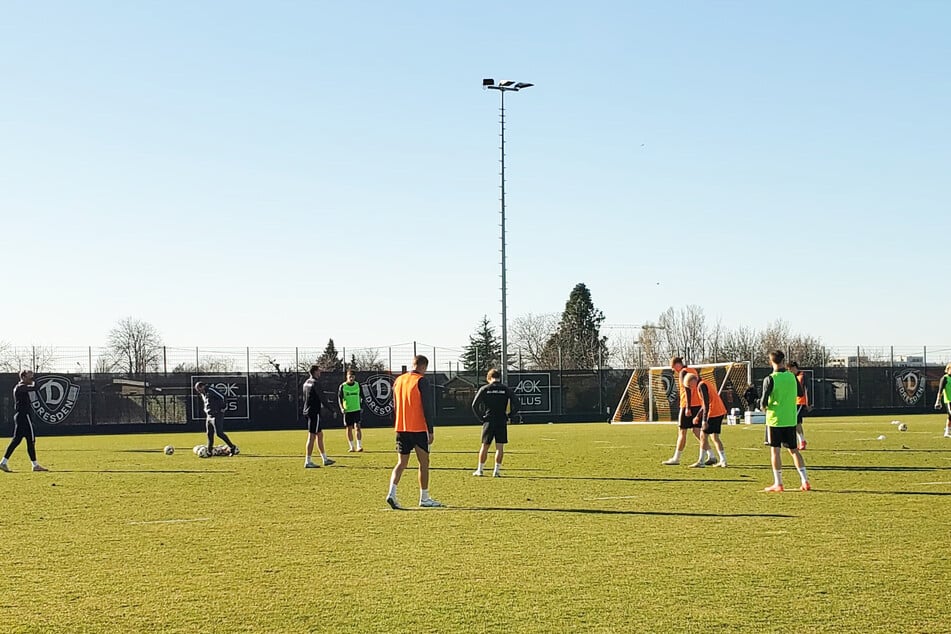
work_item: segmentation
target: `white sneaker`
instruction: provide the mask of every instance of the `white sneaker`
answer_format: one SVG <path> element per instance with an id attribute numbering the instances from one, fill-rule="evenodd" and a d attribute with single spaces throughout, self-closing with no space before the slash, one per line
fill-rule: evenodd
<path id="1" fill-rule="evenodd" d="M 393 510 L 398 510 L 402 508 L 398 502 L 395 496 L 387 496 L 386 501 Z"/>
<path id="2" fill-rule="evenodd" d="M 947 429 L 947 427 L 944 435 L 945 438 L 951 438 L 951 429 Z"/>
<path id="3" fill-rule="evenodd" d="M 323 460 L 323 466 L 329 466 L 335 464 L 335 461 L 329 458 Z"/>
<path id="4" fill-rule="evenodd" d="M 436 500 L 432 498 L 428 498 L 423 500 L 420 500 L 419 505 L 421 507 L 433 508 L 434 507 L 443 507 L 443 504 Z"/>
<path id="5" fill-rule="evenodd" d="M 313 469 L 318 468 L 321 466 L 311 461 L 306 461 L 304 465 L 306 469 Z"/>
<path id="6" fill-rule="evenodd" d="M 481 470 L 477 470 L 472 473 L 472 476 L 477 477 L 482 477 L 483 475 L 483 471 Z"/>
<path id="7" fill-rule="evenodd" d="M 679 465 L 680 463 L 679 459 L 675 458 L 671 458 L 667 460 L 662 462 L 663 465 Z"/>
<path id="8" fill-rule="evenodd" d="M 726 460 L 722 460 L 715 464 L 716 467 L 725 468 L 728 466 L 727 462 Z"/>

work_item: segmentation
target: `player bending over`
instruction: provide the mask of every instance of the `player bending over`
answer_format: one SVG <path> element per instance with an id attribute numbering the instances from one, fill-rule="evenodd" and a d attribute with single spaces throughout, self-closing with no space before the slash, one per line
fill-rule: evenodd
<path id="1" fill-rule="evenodd" d="M 475 416 L 483 422 L 482 443 L 478 456 L 478 465 L 472 476 L 482 476 L 484 463 L 493 439 L 496 445 L 495 460 L 493 477 L 501 477 L 501 467 L 504 455 L 504 447 L 507 442 L 507 419 L 518 412 L 518 402 L 513 391 L 501 382 L 501 371 L 492 368 L 487 374 L 487 383 L 476 394 L 471 406 Z"/>
<path id="2" fill-rule="evenodd" d="M 202 382 L 197 382 L 193 388 L 201 395 L 206 415 L 207 450 L 209 456 L 213 455 L 215 434 L 229 447 L 231 456 L 237 455 L 239 451 L 238 447 L 232 442 L 224 430 L 224 410 L 226 403 L 224 396 L 214 388 Z"/>
<path id="3" fill-rule="evenodd" d="M 671 359 L 670 365 L 680 385 L 680 408 L 678 414 L 678 435 L 674 455 L 669 459 L 661 463 L 665 465 L 679 465 L 681 456 L 687 441 L 687 433 L 690 429 L 701 443 L 701 453 L 706 455 L 705 464 L 715 464 L 716 460 L 709 451 L 709 445 L 704 443 L 701 438 L 700 424 L 694 425 L 693 419 L 695 410 L 699 410 L 702 405 L 697 394 L 685 390 L 683 380 L 684 374 L 700 375 L 696 369 L 686 366 L 681 356 L 676 356 Z"/>
<path id="4" fill-rule="evenodd" d="M 727 461 L 723 445 L 720 439 L 722 423 L 727 411 L 725 406 L 715 386 L 694 374 L 686 373 L 683 378 L 686 390 L 698 392 L 702 407 L 693 421 L 700 421 L 701 447 L 706 446 L 710 443 L 716 448 L 719 458 L 715 466 L 720 467 L 727 467 Z M 700 468 L 705 466 L 707 457 L 702 447 L 698 461 L 689 467 Z"/>
<path id="5" fill-rule="evenodd" d="M 801 480 L 800 490 L 805 491 L 811 490 L 803 458 L 799 450 L 796 435 L 796 423 L 797 419 L 796 406 L 797 397 L 802 395 L 802 386 L 791 372 L 786 369 L 784 352 L 777 350 L 769 353 L 769 358 L 774 373 L 764 378 L 761 403 L 761 408 L 766 414 L 767 434 L 771 455 L 771 462 L 774 478 L 773 485 L 764 489 L 765 492 L 780 492 L 784 490 L 782 482 L 782 460 L 781 447 L 786 447 L 793 459 Z"/>

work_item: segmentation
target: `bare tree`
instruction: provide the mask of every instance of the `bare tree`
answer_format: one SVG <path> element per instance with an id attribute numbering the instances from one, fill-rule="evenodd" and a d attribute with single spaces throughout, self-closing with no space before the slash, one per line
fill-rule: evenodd
<path id="1" fill-rule="evenodd" d="M 352 352 L 351 357 L 350 366 L 360 371 L 376 371 L 378 372 L 387 370 L 386 364 L 380 356 L 378 348 L 362 348 Z"/>
<path id="2" fill-rule="evenodd" d="M 538 314 L 529 314 L 516 318 L 512 321 L 509 331 L 511 338 L 511 349 L 521 350 L 523 364 L 530 369 L 546 369 L 558 367 L 557 354 L 552 355 L 552 349 L 545 344 L 550 341 L 557 331 L 561 315 L 556 313 Z"/>
<path id="3" fill-rule="evenodd" d="M 51 371 L 54 367 L 56 356 L 55 351 L 52 347 L 44 346 L 13 346 L 5 342 L 0 342 L 0 369 L 10 372 L 18 372 L 24 369 L 31 369 L 36 372 Z"/>
<path id="4" fill-rule="evenodd" d="M 121 372 L 135 375 L 157 370 L 161 356 L 162 340 L 157 330 L 152 324 L 133 318 L 129 317 L 122 320 L 110 331 L 108 339 L 108 350 L 117 370 Z"/>
<path id="5" fill-rule="evenodd" d="M 177 373 L 234 373 L 236 364 L 233 358 L 223 357 L 208 356 L 201 359 L 197 366 L 193 363 L 180 363 L 173 368 L 170 372 Z"/>
<path id="6" fill-rule="evenodd" d="M 747 326 L 741 326 L 737 329 L 727 331 L 723 337 L 720 354 L 723 359 L 729 361 L 747 360 L 754 361 L 765 358 L 765 352 L 762 347 L 760 333 L 754 329 Z"/>
<path id="7" fill-rule="evenodd" d="M 662 337 L 666 345 L 666 356 L 681 355 L 689 362 L 694 363 L 700 362 L 705 358 L 707 342 L 707 331 L 705 315 L 702 308 L 696 305 L 689 305 L 678 310 L 671 307 L 658 317 L 658 326 L 662 328 Z"/>

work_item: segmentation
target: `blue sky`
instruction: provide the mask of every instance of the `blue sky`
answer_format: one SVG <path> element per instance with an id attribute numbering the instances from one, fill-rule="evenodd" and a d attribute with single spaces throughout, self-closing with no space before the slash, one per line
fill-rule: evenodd
<path id="1" fill-rule="evenodd" d="M 250 346 L 321 345 L 330 337 L 349 347 L 413 341 L 459 348 L 485 313 L 498 323 L 498 94 L 480 90 L 482 76 L 534 82 L 537 86 L 506 99 L 510 316 L 560 311 L 574 283 L 585 281 L 610 324 L 650 322 L 667 307 L 695 303 L 726 326 L 762 326 L 778 317 L 834 346 L 946 344 L 951 295 L 942 269 L 948 248 L 951 111 L 951 4 L 940 2 L 479 2 L 6 2 L 0 23 L 0 200 L 6 285 L 0 305 L 0 340 L 21 344 L 98 345 L 116 320 L 129 315 L 155 323 L 169 345 Z"/>

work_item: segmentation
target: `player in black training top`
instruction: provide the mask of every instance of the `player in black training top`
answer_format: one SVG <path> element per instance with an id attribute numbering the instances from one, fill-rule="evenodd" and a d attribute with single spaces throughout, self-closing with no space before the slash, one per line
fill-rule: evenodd
<path id="1" fill-rule="evenodd" d="M 504 446 L 507 442 L 507 419 L 518 412 L 518 402 L 514 392 L 501 382 L 501 372 L 492 368 L 487 374 L 488 383 L 477 391 L 472 404 L 472 410 L 476 417 L 483 422 L 482 443 L 478 456 L 478 466 L 472 475 L 483 476 L 483 466 L 490 446 L 494 439 L 496 444 L 495 463 L 493 477 L 499 477 L 504 454 Z"/>
<path id="2" fill-rule="evenodd" d="M 320 466 L 312 461 L 312 456 L 315 440 L 324 466 L 332 465 L 335 461 L 327 457 L 324 445 L 323 434 L 323 426 L 321 420 L 321 409 L 326 407 L 322 397 L 318 380 L 321 373 L 320 367 L 315 364 L 310 367 L 310 377 L 304 382 L 302 390 L 303 404 L 303 414 L 307 420 L 308 430 L 308 437 L 306 445 L 305 468 L 316 468 Z"/>
<path id="3" fill-rule="evenodd" d="M 35 448 L 35 437 L 30 416 L 31 406 L 29 394 L 35 390 L 34 379 L 34 373 L 30 370 L 22 370 L 19 374 L 20 380 L 14 388 L 14 426 L 13 437 L 0 463 L 0 471 L 11 472 L 7 462 L 22 440 L 26 440 L 28 454 L 32 464 L 32 470 L 36 472 L 44 472 L 48 470 L 37 462 Z"/>

